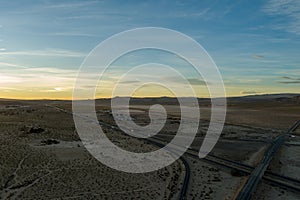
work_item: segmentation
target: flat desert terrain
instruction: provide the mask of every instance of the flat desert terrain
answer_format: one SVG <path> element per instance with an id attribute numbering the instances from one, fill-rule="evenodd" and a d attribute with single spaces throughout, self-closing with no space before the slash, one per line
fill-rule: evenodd
<path id="1" fill-rule="evenodd" d="M 228 108 L 226 122 L 221 137 L 213 150 L 206 159 L 198 159 L 197 153 L 202 143 L 209 124 L 210 114 L 210 103 L 208 99 L 199 99 L 201 118 L 197 134 L 188 152 L 183 157 L 167 167 L 153 172 L 137 174 L 121 172 L 110 168 L 95 159 L 84 147 L 76 131 L 72 114 L 72 102 L 43 100 L 30 101 L 1 99 L 0 105 L 0 199 L 168 199 L 179 199 L 187 175 L 189 176 L 188 185 L 185 195 L 187 199 L 234 199 L 249 176 L 231 168 L 227 162 L 234 162 L 254 167 L 260 162 L 265 151 L 273 140 L 279 135 L 285 133 L 294 122 L 300 119 L 300 95 L 267 95 L 232 98 L 228 98 Z M 150 105 L 159 104 L 163 105 L 167 112 L 167 119 L 163 128 L 159 133 L 148 140 L 132 137 L 125 134 L 120 130 L 105 126 L 101 126 L 107 137 L 117 145 L 125 150 L 133 152 L 147 152 L 154 151 L 160 148 L 156 143 L 164 145 L 171 141 L 177 132 L 180 124 L 180 108 L 177 100 L 169 98 L 131 99 L 130 110 L 131 117 L 136 124 L 144 126 L 150 123 L 148 111 Z M 300 134 L 298 129 L 282 146 L 269 166 L 268 171 L 290 177 L 299 179 L 300 167 Z M 300 199 L 300 193 L 267 182 L 262 180 L 252 199 Z M 96 113 L 100 124 L 106 124 L 116 127 L 111 111 L 109 99 L 98 99 L 96 103 Z M 131 120 L 118 116 L 124 120 Z"/>

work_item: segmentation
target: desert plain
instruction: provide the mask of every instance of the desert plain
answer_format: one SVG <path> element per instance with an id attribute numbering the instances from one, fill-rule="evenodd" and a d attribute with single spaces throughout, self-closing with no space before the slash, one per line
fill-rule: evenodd
<path id="1" fill-rule="evenodd" d="M 155 171 L 146 173 L 126 173 L 111 168 L 101 163 L 88 152 L 77 133 L 72 114 L 72 101 L 50 100 L 24 100 L 0 99 L 0 199 L 169 199 L 180 199 L 185 178 L 188 174 L 189 178 L 185 196 L 189 199 L 235 199 L 249 176 L 225 166 L 215 163 L 211 160 L 200 159 L 197 154 L 205 136 L 210 120 L 210 99 L 198 99 L 201 117 L 197 134 L 188 152 L 171 165 Z M 260 162 L 267 147 L 277 136 L 286 132 L 300 117 L 300 95 L 292 94 L 279 94 L 277 95 L 262 95 L 228 98 L 227 114 L 225 124 L 220 139 L 209 155 L 218 159 L 224 159 L 254 167 Z M 138 153 L 154 151 L 160 148 L 155 142 L 159 142 L 163 145 L 171 141 L 177 133 L 180 123 L 180 106 L 177 100 L 173 98 L 161 97 L 163 98 L 133 98 L 130 102 L 130 112 L 132 120 L 138 125 L 143 126 L 151 123 L 148 113 L 149 105 L 160 104 L 164 106 L 167 112 L 167 118 L 164 127 L 158 134 L 147 140 L 126 135 L 121 130 L 111 127 L 117 127 L 111 112 L 110 99 L 97 99 L 95 108 L 99 123 L 109 139 L 116 145 L 125 150 Z M 298 128 L 285 142 L 271 162 L 267 171 L 300 180 L 300 132 Z M 262 180 L 251 199 L 300 199 L 300 193 Z M 124 120 L 131 120 L 118 116 Z"/>

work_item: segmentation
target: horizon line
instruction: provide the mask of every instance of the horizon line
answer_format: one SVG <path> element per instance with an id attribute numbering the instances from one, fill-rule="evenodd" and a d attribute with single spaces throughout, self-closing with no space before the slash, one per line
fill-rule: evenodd
<path id="1" fill-rule="evenodd" d="M 209 97 L 192 97 L 184 96 L 180 97 L 168 96 L 150 96 L 140 97 L 120 96 L 117 96 L 113 97 L 101 97 L 93 99 L 76 99 L 76 100 L 72 98 L 71 99 L 65 98 L 58 98 L 60 99 L 54 98 L 53 99 L 47 98 L 23 98 L 17 99 L 19 98 L 4 98 L 0 97 L 0 100 L 12 100 L 31 101 L 73 101 L 73 100 L 77 101 L 96 100 L 104 100 L 116 98 L 124 98 L 143 99 L 151 99 L 168 98 L 172 99 L 181 98 L 188 98 L 207 99 L 212 99 Z M 230 98 L 249 97 L 254 96 L 273 95 L 300 95 L 300 93 L 256 93 L 258 94 L 239 95 L 233 96 L 235 95 L 223 97 L 215 97 L 215 99 L 218 98 Z"/>

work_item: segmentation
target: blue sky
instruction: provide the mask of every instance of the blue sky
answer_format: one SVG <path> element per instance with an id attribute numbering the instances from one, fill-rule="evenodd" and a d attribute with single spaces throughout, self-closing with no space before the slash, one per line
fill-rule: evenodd
<path id="1" fill-rule="evenodd" d="M 93 1 L 42 1 L 7 1 L 0 2 L 0 85 L 1 97 L 6 98 L 70 98 L 74 81 L 77 71 L 85 57 L 100 42 L 114 34 L 133 28 L 153 26 L 173 29 L 188 35 L 198 41 L 207 51 L 216 63 L 220 70 L 224 80 L 228 96 L 234 96 L 261 93 L 299 92 L 300 78 L 299 64 L 300 60 L 299 52 L 300 48 L 300 1 L 294 0 L 273 0 L 259 1 L 251 0 L 231 1 L 227 0 L 197 1 Z M 123 65 L 129 65 L 135 62 L 129 59 L 124 59 Z"/>

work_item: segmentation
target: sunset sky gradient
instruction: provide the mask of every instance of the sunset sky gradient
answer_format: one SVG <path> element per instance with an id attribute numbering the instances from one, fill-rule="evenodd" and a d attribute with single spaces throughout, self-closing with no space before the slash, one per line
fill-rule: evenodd
<path id="1" fill-rule="evenodd" d="M 125 30 L 141 27 L 162 27 L 179 31 L 193 38 L 203 46 L 214 60 L 222 75 L 226 88 L 227 96 L 237 96 L 254 94 L 277 93 L 299 93 L 300 79 L 299 65 L 300 61 L 300 0 L 277 0 L 255 1 L 245 0 L 237 1 L 223 0 L 201 1 L 93 1 L 53 1 L 49 0 L 39 1 L 35 0 L 22 1 L 0 1 L 0 98 L 43 99 L 71 99 L 74 82 L 79 68 L 84 59 L 93 48 L 106 38 Z M 172 55 L 165 55 L 158 52 L 142 52 L 126 56 L 117 61 L 106 82 L 108 87 L 115 81 L 113 77 L 120 73 L 121 69 L 150 61 L 164 62 L 175 68 L 186 68 L 187 77 L 197 91 L 198 97 L 208 97 L 202 79 L 177 58 Z M 151 87 L 136 96 L 158 96 L 167 95 L 166 91 Z M 109 93 L 100 88 L 97 92 L 97 97 L 109 97 Z"/>

